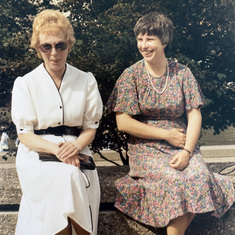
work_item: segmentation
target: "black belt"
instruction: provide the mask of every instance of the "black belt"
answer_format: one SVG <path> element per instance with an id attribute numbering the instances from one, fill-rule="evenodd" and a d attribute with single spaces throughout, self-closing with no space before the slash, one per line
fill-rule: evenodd
<path id="1" fill-rule="evenodd" d="M 58 126 L 56 127 L 49 127 L 46 129 L 34 130 L 34 133 L 40 135 L 46 134 L 50 134 L 58 136 L 67 135 L 79 136 L 81 132 L 81 127 L 76 127 L 62 126 Z"/>

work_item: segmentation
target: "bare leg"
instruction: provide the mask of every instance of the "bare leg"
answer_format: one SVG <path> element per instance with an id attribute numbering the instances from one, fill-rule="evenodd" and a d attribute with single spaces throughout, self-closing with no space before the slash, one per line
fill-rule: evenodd
<path id="1" fill-rule="evenodd" d="M 68 226 L 64 229 L 58 233 L 55 234 L 57 235 L 72 235 L 72 229 L 70 221 L 68 222 Z"/>
<path id="2" fill-rule="evenodd" d="M 188 217 L 188 224 L 186 229 L 187 229 L 192 221 L 196 215 L 197 214 L 191 213 L 187 213 L 189 214 Z"/>
<path id="3" fill-rule="evenodd" d="M 167 227 L 167 235 L 184 235 L 186 230 L 187 229 L 189 225 L 192 221 L 195 216 L 195 214 L 191 213 L 187 213 L 182 216 L 176 218 L 170 221 L 169 225 Z"/>
<path id="4" fill-rule="evenodd" d="M 90 235 L 90 233 L 85 230 L 80 226 L 73 220 L 70 218 L 69 219 L 71 222 L 75 230 L 78 235 Z"/>

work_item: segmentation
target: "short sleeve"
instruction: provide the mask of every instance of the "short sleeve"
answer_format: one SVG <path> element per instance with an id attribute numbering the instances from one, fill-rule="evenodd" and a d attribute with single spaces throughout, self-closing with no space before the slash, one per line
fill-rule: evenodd
<path id="1" fill-rule="evenodd" d="M 186 110 L 190 110 L 194 108 L 201 108 L 203 107 L 205 102 L 203 94 L 197 81 L 189 68 L 186 68 L 185 73 L 185 74 L 182 81 L 183 83 L 183 88 L 185 103 L 185 108 Z"/>
<path id="2" fill-rule="evenodd" d="M 103 110 L 103 105 L 102 101 L 95 78 L 92 73 L 88 73 L 87 79 L 88 77 L 87 92 L 86 98 L 85 109 L 83 119 L 83 129 L 89 129 L 87 128 L 97 129 L 99 125 L 99 122 L 102 116 Z"/>
<path id="3" fill-rule="evenodd" d="M 12 119 L 14 123 L 16 126 L 16 130 L 18 134 L 23 133 L 33 133 L 34 127 L 35 126 L 37 121 L 36 116 L 36 114 L 31 95 L 27 85 L 25 81 L 24 77 L 19 77 L 15 80 L 12 93 L 12 110 L 11 108 L 12 115 Z"/>
<path id="4" fill-rule="evenodd" d="M 109 98 L 106 105 L 109 111 L 118 112 L 122 112 L 126 113 L 130 115 L 136 115 L 141 113 L 139 106 L 137 87 L 137 85 L 135 77 L 135 73 L 129 68 L 124 71 L 117 81 Z"/>

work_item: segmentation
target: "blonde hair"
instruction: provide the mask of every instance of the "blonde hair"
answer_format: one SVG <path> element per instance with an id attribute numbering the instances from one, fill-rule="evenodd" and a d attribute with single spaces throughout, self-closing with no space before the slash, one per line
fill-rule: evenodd
<path id="1" fill-rule="evenodd" d="M 32 33 L 31 43 L 30 47 L 34 48 L 37 52 L 39 58 L 41 58 L 41 54 L 39 48 L 39 34 L 55 34 L 61 31 L 64 33 L 65 39 L 69 46 L 69 51 L 70 53 L 72 47 L 75 42 L 74 31 L 72 26 L 70 22 L 66 16 L 62 13 L 58 11 L 50 9 L 46 9 L 48 10 L 44 10 L 38 14 L 34 20 L 33 25 L 33 35 Z"/>

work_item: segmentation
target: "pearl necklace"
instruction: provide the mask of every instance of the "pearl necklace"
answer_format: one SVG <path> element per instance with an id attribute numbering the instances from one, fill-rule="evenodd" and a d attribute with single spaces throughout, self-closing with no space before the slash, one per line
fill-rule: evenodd
<path id="1" fill-rule="evenodd" d="M 167 87 L 169 78 L 169 70 L 168 59 L 167 62 L 166 67 L 167 73 L 165 85 L 162 90 L 163 91 L 158 91 L 155 86 L 154 86 L 149 72 L 146 65 L 146 61 L 145 64 L 146 72 L 147 72 L 150 83 L 153 88 L 159 95 L 163 94 Z"/>

